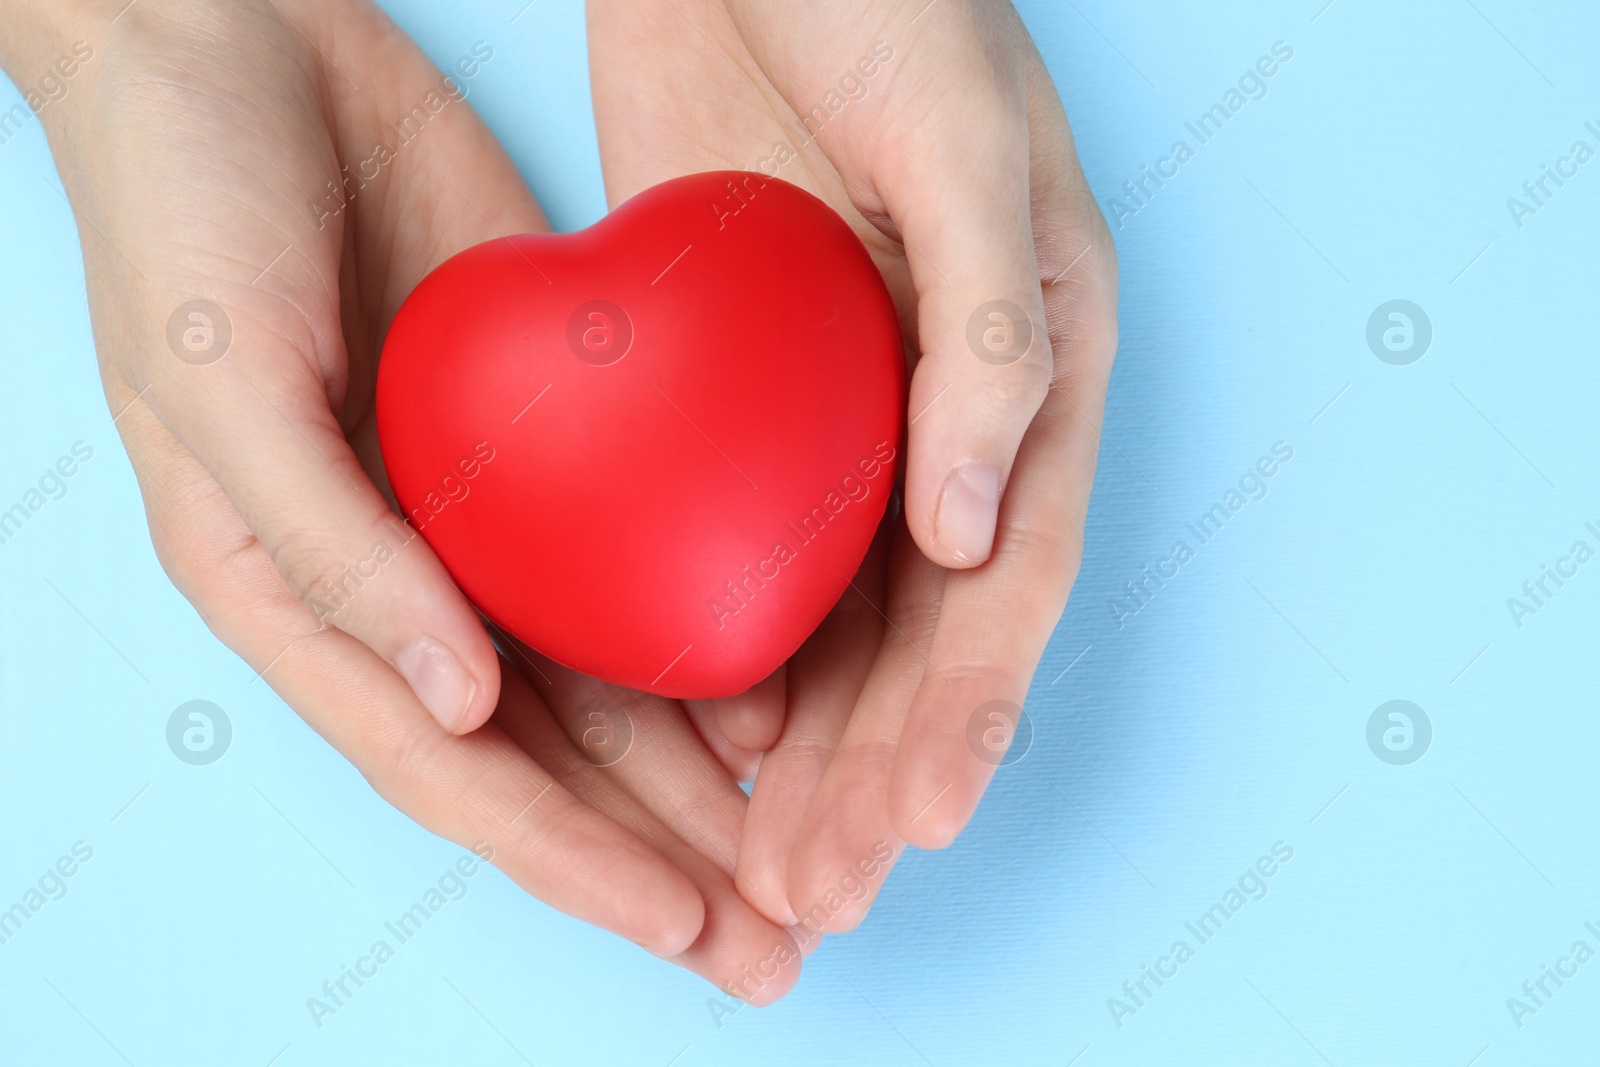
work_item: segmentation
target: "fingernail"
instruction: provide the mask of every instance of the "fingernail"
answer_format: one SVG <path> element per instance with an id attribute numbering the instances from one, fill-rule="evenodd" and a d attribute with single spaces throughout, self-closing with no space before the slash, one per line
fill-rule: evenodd
<path id="1" fill-rule="evenodd" d="M 449 648 L 430 636 L 420 635 L 407 644 L 395 657 L 395 666 L 422 702 L 444 728 L 454 732 L 463 721 L 476 689 L 476 683 Z"/>
<path id="2" fill-rule="evenodd" d="M 999 498 L 999 470 L 986 464 L 972 464 L 957 469 L 948 476 L 943 488 L 934 520 L 934 537 L 937 542 L 962 562 L 983 563 L 991 553 L 996 526 Z"/>

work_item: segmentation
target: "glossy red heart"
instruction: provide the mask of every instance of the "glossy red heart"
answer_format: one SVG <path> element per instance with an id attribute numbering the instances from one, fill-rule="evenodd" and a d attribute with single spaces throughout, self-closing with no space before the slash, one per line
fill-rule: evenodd
<path id="1" fill-rule="evenodd" d="M 905 367 L 895 308 L 871 259 L 848 225 L 823 202 L 788 183 L 743 171 L 682 177 L 642 192 L 591 228 L 569 235 L 521 235 L 480 244 L 447 260 L 422 281 L 399 310 L 383 348 L 377 395 L 380 443 L 391 484 L 408 522 L 427 540 L 466 595 L 495 623 L 558 662 L 608 681 L 673 697 L 704 698 L 741 693 L 783 664 L 844 594 L 886 509 L 902 441 Z"/>

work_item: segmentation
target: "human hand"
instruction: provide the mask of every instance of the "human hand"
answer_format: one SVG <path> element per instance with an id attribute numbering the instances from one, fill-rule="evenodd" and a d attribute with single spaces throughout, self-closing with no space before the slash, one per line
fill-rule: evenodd
<path id="1" fill-rule="evenodd" d="M 742 980 L 738 963 L 793 949 L 793 940 L 739 899 L 730 879 L 746 798 L 684 722 L 647 703 L 631 714 L 634 749 L 625 761 L 600 766 L 585 746 L 587 692 L 566 672 L 548 671 L 540 690 L 500 664 L 485 629 L 427 545 L 391 513 L 376 438 L 372 399 L 380 340 L 403 298 L 435 264 L 482 239 L 548 228 L 512 165 L 461 97 L 465 66 L 447 83 L 406 36 L 367 0 L 142 0 L 138 5 L 10 1 L 2 60 L 21 85 L 79 38 L 93 51 L 65 99 L 41 113 L 82 237 L 92 319 L 107 398 L 139 481 L 160 562 L 210 626 L 401 810 L 442 836 L 491 849 L 494 861 L 531 893 L 568 913 L 618 933 L 727 987 Z M 746 995 L 758 1001 L 780 995 L 799 971 L 787 958 Z"/>
<path id="2" fill-rule="evenodd" d="M 882 841 L 943 848 L 964 828 L 995 768 L 968 745 L 968 722 L 994 700 L 1019 707 L 1075 577 L 1099 437 L 1098 423 L 1115 345 L 1115 257 L 1108 231 L 1077 164 L 1068 124 L 1041 58 L 1009 4 L 979 0 L 822 5 L 790 0 L 590 0 L 590 65 L 603 166 L 612 204 L 677 173 L 740 167 L 784 178 L 824 198 L 851 222 L 885 275 L 918 361 L 911 383 L 903 517 L 891 514 L 851 591 L 787 667 L 783 702 L 763 695 L 759 717 L 783 734 L 761 761 L 739 864 L 740 890 L 775 922 L 801 919 Z M 852 928 L 882 882 L 828 918 L 830 932 Z"/>

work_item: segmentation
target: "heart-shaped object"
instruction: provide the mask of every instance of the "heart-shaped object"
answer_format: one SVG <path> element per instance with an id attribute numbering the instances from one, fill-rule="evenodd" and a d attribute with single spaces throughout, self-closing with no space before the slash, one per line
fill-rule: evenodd
<path id="1" fill-rule="evenodd" d="M 905 365 L 895 307 L 871 259 L 849 226 L 821 200 L 783 181 L 747 172 L 715 172 L 674 179 L 639 194 L 591 228 L 569 235 L 522 234 L 481 244 L 446 260 L 420 283 L 398 312 L 384 345 L 377 387 L 378 427 L 387 474 L 407 521 L 426 539 L 465 594 L 498 626 L 562 664 L 608 681 L 682 699 L 741 693 L 786 661 L 846 591 L 886 510 L 903 432 Z"/>

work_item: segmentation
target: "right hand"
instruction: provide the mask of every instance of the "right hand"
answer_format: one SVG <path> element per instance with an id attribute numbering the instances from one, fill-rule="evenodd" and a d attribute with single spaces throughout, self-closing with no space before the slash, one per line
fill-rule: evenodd
<path id="1" fill-rule="evenodd" d="M 138 478 L 160 563 L 212 629 L 403 812 L 446 838 L 492 849 L 495 862 L 528 891 L 567 913 L 614 931 L 726 987 L 741 980 L 738 966 L 794 941 L 744 902 L 732 884 L 746 797 L 689 723 L 649 697 L 632 704 L 633 751 L 623 763 L 599 769 L 581 747 L 593 691 L 569 674 L 505 672 L 481 621 L 426 544 L 393 515 L 376 440 L 373 397 L 381 340 L 402 299 L 441 260 L 480 241 L 549 227 L 493 135 L 406 36 L 370 0 L 140 0 L 138 4 L 8 0 L 3 62 L 21 85 L 81 38 L 94 50 L 62 100 L 41 113 L 83 244 L 90 309 L 107 400 Z M 797 961 L 745 995 L 762 1003 L 783 994 L 799 973 Z M 366 180 L 344 204 L 336 192 L 346 173 Z M 195 319 L 184 304 L 207 301 Z"/>

